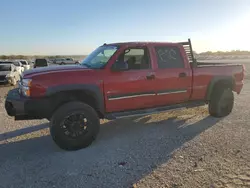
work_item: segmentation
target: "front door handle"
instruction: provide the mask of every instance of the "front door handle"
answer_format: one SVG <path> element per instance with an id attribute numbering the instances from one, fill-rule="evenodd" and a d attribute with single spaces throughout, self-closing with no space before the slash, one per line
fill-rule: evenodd
<path id="1" fill-rule="evenodd" d="M 154 74 L 150 74 L 145 77 L 149 80 L 155 79 L 155 75 Z"/>
<path id="2" fill-rule="evenodd" d="M 179 77 L 186 77 L 187 76 L 185 72 L 183 72 L 179 74 Z"/>

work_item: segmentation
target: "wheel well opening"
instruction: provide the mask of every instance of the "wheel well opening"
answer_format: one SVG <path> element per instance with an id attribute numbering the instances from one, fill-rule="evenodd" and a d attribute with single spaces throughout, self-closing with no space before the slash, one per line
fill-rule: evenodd
<path id="1" fill-rule="evenodd" d="M 233 90 L 234 86 L 234 84 L 232 80 L 222 80 L 218 81 L 215 85 L 213 89 L 222 88 L 229 88 Z"/>
<path id="2" fill-rule="evenodd" d="M 229 89 L 233 90 L 235 84 L 233 80 L 226 79 L 228 80 L 221 80 L 216 83 L 213 89 L 222 88 L 231 88 Z"/>
<path id="3" fill-rule="evenodd" d="M 65 91 L 59 92 L 55 94 L 51 97 L 51 102 L 53 105 L 53 109 L 51 114 L 56 110 L 62 105 L 68 102 L 73 101 L 79 101 L 83 102 L 87 104 L 96 110 L 97 113 L 100 118 L 103 118 L 104 116 L 99 108 L 98 100 L 96 98 L 93 93 L 89 91 L 77 90 L 72 90 L 70 91 Z"/>
<path id="4" fill-rule="evenodd" d="M 210 99 L 213 92 L 219 90 L 217 89 L 226 88 L 230 88 L 232 91 L 235 85 L 234 80 L 232 79 L 224 79 L 222 80 L 217 81 L 207 93 L 206 101 L 208 102 Z"/>

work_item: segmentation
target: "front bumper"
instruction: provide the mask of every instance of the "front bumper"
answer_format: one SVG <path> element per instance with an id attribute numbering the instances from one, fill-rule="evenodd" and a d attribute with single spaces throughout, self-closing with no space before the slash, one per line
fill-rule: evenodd
<path id="1" fill-rule="evenodd" d="M 49 107 L 50 107 L 48 99 L 32 99 L 25 97 L 21 96 L 19 93 L 18 88 L 16 88 L 9 91 L 7 97 L 5 101 L 5 109 L 8 115 L 16 118 L 14 119 L 17 120 L 24 120 L 37 119 L 41 119 L 49 117 L 50 111 Z"/>
<path id="2" fill-rule="evenodd" d="M 0 84 L 1 83 L 5 84 L 8 83 L 8 80 L 0 80 Z"/>

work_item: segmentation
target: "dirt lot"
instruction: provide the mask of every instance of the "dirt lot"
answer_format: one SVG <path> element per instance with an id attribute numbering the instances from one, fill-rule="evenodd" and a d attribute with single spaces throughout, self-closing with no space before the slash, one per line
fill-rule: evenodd
<path id="1" fill-rule="evenodd" d="M 234 110 L 230 116 L 222 119 L 218 119 L 208 116 L 206 107 L 195 108 L 190 110 L 178 111 L 116 121 L 108 121 L 102 122 L 101 132 L 97 140 L 89 148 L 73 152 L 67 152 L 59 149 L 53 142 L 49 135 L 46 121 L 15 121 L 7 116 L 3 107 L 4 97 L 11 87 L 0 87 L 0 188 L 13 187 L 24 188 L 35 187 L 60 187 L 80 188 L 105 187 L 111 188 L 145 187 L 169 187 L 173 188 L 186 187 L 194 188 L 203 187 L 213 188 L 222 187 L 235 188 L 250 187 L 250 118 L 249 114 L 250 88 L 250 78 L 247 71 L 245 85 L 241 95 L 237 96 Z M 250 69 L 250 63 L 244 62 L 248 72 Z"/>

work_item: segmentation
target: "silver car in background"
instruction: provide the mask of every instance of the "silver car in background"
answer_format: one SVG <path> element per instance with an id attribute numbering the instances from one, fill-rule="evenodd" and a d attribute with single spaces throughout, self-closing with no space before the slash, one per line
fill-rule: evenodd
<path id="1" fill-rule="evenodd" d="M 81 63 L 77 60 L 72 59 L 74 58 L 57 58 L 52 61 L 54 62 L 52 63 L 61 65 L 72 64 L 77 64 Z"/>
<path id="2" fill-rule="evenodd" d="M 8 83 L 14 86 L 14 85 L 18 84 L 17 83 L 20 79 L 20 75 L 16 68 L 16 66 L 12 64 L 7 64 L 1 63 L 0 66 L 0 83 L 8 84 L 6 83 Z"/>

